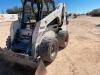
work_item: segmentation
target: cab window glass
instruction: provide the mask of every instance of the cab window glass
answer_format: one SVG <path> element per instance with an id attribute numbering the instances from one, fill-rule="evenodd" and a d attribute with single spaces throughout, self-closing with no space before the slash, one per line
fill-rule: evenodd
<path id="1" fill-rule="evenodd" d="M 47 6 L 44 2 L 43 5 L 43 11 L 47 11 Z"/>
<path id="2" fill-rule="evenodd" d="M 33 4 L 33 11 L 34 13 L 38 13 L 38 11 L 37 4 Z"/>
<path id="3" fill-rule="evenodd" d="M 53 11 L 54 10 L 53 5 L 52 3 L 48 3 L 49 11 Z"/>

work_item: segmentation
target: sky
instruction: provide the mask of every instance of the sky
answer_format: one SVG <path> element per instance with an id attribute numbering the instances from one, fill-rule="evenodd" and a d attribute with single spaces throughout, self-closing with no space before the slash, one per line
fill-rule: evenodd
<path id="1" fill-rule="evenodd" d="M 66 11 L 69 13 L 85 13 L 91 11 L 93 9 L 100 8 L 100 0 L 55 0 L 56 4 L 61 3 L 61 2 L 65 3 L 66 7 Z M 21 0 L 1 0 L 0 3 L 0 13 L 2 13 L 4 11 L 5 12 L 7 8 L 12 8 L 16 6 L 20 7 L 21 5 Z"/>

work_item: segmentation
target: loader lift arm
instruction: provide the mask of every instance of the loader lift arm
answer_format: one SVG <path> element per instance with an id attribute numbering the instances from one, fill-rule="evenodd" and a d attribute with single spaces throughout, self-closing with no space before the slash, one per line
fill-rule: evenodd
<path id="1" fill-rule="evenodd" d="M 38 22 L 36 24 L 35 30 L 33 34 L 33 36 L 35 36 L 35 38 L 33 38 L 32 43 L 33 43 L 33 47 L 32 47 L 34 51 L 34 48 L 37 48 L 38 45 L 40 44 L 43 38 L 42 36 L 44 33 L 46 31 L 47 27 L 51 22 L 57 18 L 59 19 L 59 24 L 58 24 L 58 27 L 63 24 L 61 24 L 62 23 L 62 18 L 61 17 L 64 13 L 62 13 L 64 9 L 64 4 L 62 3 L 59 5 L 59 7 L 54 11 L 44 18 Z M 32 53 L 33 55 L 37 55 L 37 54 Z M 36 58 L 36 56 L 34 56 Z M 36 35 L 36 34 L 38 34 Z M 36 50 L 35 50 L 36 51 Z M 35 52 L 36 53 L 36 52 Z"/>

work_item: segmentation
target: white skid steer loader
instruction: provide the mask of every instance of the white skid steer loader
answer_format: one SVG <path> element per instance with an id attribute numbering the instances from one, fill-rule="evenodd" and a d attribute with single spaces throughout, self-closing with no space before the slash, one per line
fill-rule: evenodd
<path id="1" fill-rule="evenodd" d="M 59 50 L 59 48 L 65 48 L 68 42 L 68 34 L 67 30 L 63 30 L 62 28 L 64 20 L 65 12 L 65 7 L 63 3 L 60 3 L 59 6 L 55 7 L 55 4 L 53 0 L 22 0 L 23 8 L 22 12 L 19 16 L 19 20 L 12 23 L 12 25 L 10 30 L 10 34 L 6 42 L 7 49 L 0 49 L 0 59 L 15 63 L 26 66 L 29 68 L 31 68 L 35 69 L 36 75 L 42 75 L 43 72 L 39 74 L 39 70 L 40 66 L 38 67 L 39 63 L 46 62 L 50 63 L 54 61 L 57 55 L 57 53 Z M 38 72 L 36 69 L 38 68 Z"/>

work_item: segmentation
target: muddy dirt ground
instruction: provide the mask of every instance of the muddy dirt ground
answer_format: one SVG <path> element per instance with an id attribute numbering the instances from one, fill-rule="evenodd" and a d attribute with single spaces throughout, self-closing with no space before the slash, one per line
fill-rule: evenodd
<path id="1" fill-rule="evenodd" d="M 63 50 L 62 50 L 59 52 L 57 57 L 55 61 L 51 64 L 47 66 L 48 75 L 100 75 L 100 27 L 96 25 L 100 24 L 100 18 L 94 17 L 80 16 L 82 17 L 80 17 L 73 19 L 70 18 L 69 21 L 69 25 L 67 26 L 69 33 L 70 37 L 69 35 L 69 43 L 67 47 Z M 2 23 L 0 23 L 0 47 L 4 48 L 5 47 L 5 43 L 6 39 L 9 34 L 9 30 L 10 24 L 9 22 L 4 24 Z M 0 63 L 0 65 L 4 65 L 3 64 L 3 63 Z M 0 70 L 2 67 L 0 66 Z M 7 66 L 9 66 L 8 64 Z"/>

